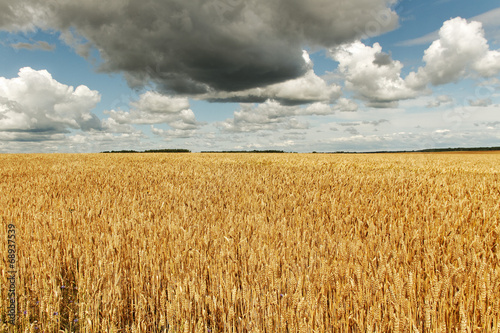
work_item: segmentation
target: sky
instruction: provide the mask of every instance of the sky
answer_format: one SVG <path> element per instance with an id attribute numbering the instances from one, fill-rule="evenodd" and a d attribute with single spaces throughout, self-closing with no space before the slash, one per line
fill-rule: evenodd
<path id="1" fill-rule="evenodd" d="M 297 152 L 416 150 L 430 148 L 500 146 L 500 6 L 497 0 L 349 0 L 60 0 L 0 0 L 0 153 L 82 153 L 112 150 L 189 149 L 194 152 L 228 150 L 263 150 L 272 149 Z"/>

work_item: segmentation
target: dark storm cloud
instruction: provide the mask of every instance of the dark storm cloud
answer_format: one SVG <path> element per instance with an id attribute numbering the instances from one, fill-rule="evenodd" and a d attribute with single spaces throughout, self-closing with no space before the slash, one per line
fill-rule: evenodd
<path id="1" fill-rule="evenodd" d="M 7 1 L 0 1 L 0 27 L 11 28 L 15 28 L 19 27 L 18 21 L 22 21 L 22 25 L 30 21 L 30 17 L 22 17 L 21 10 L 20 6 L 14 6 Z M 13 7 L 18 8 L 19 12 L 15 13 L 13 10 Z"/>
<path id="2" fill-rule="evenodd" d="M 98 70 L 105 72 L 123 72 L 131 86 L 140 87 L 153 81 L 160 90 L 189 94 L 207 93 L 213 91 L 237 91 L 279 83 L 302 76 L 307 72 L 308 66 L 303 56 L 303 47 L 332 47 L 367 35 L 386 32 L 397 27 L 397 15 L 387 8 L 392 0 L 202 0 L 144 0 L 140 1 L 124 0 L 88 0 L 84 1 L 64 0 L 21 0 L 7 5 L 5 0 L 0 0 L 0 28 L 12 30 L 33 25 L 46 29 L 55 29 L 65 33 L 65 40 L 77 40 L 80 35 L 90 44 L 83 46 L 72 45 L 84 55 L 88 55 L 88 45 L 97 48 L 103 61 Z M 69 31 L 74 33 L 76 38 L 70 38 Z M 26 18 L 31 13 L 31 22 Z"/>
<path id="3" fill-rule="evenodd" d="M 244 95 L 246 96 L 235 96 L 227 98 L 211 98 L 205 99 L 210 102 L 229 103 L 264 103 L 270 98 L 266 96 Z M 315 100 L 297 98 L 293 99 L 291 98 L 285 99 L 287 98 L 279 98 L 275 97 L 272 99 L 284 106 L 295 106 L 313 103 L 317 101 Z"/>

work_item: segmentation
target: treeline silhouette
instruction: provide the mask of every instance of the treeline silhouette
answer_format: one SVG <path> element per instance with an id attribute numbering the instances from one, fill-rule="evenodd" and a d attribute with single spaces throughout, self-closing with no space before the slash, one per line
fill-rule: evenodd
<path id="1" fill-rule="evenodd" d="M 191 153 L 191 151 L 187 149 L 155 149 L 153 150 L 140 151 L 130 150 L 108 151 L 104 151 L 101 153 Z"/>
<path id="2" fill-rule="evenodd" d="M 325 152 L 328 154 L 368 154 L 389 153 L 412 153 L 412 152 L 416 153 L 439 152 L 459 152 L 490 151 L 500 151 L 500 147 L 475 147 L 469 148 L 459 147 L 457 148 L 436 148 L 417 150 L 409 150 L 387 151 L 381 151 L 359 152 L 340 151 L 330 152 Z M 312 152 L 315 153 L 317 152 Z"/>
<path id="3" fill-rule="evenodd" d="M 377 151 L 361 152 L 343 151 L 321 152 L 314 151 L 311 153 L 332 154 L 366 154 L 389 153 L 410 153 L 444 152 L 453 152 L 496 151 L 500 151 L 500 146 L 495 147 L 479 147 L 465 148 L 461 147 L 457 148 L 436 148 L 417 150 L 409 150 L 387 151 Z M 152 150 L 139 151 L 131 150 L 107 151 L 100 152 L 103 153 L 191 153 L 191 151 L 187 149 L 154 149 Z M 222 151 L 201 151 L 201 153 L 296 153 L 294 152 L 288 152 L 281 150 L 224 150 Z"/>
<path id="4" fill-rule="evenodd" d="M 499 151 L 500 147 L 475 147 L 473 148 L 443 148 L 427 149 L 421 150 L 418 152 L 438 152 L 457 151 Z"/>
<path id="5" fill-rule="evenodd" d="M 232 150 L 230 151 L 201 151 L 201 153 L 285 153 L 285 151 L 281 150 L 254 150 L 250 151 L 242 150 Z"/>

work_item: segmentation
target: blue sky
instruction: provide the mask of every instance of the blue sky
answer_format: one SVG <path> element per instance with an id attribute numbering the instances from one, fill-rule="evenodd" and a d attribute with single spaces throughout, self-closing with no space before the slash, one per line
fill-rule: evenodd
<path id="1" fill-rule="evenodd" d="M 424 1 L 356 0 L 351 2 L 311 0 L 307 1 L 216 0 L 204 1 L 134 1 L 114 0 L 104 3 L 94 0 L 78 3 L 69 0 L 27 1 L 0 0 L 0 152 L 92 152 L 127 149 L 187 148 L 193 151 L 273 149 L 302 152 L 319 151 L 346 151 L 409 150 L 440 147 L 500 146 L 500 7 L 497 1 Z"/>

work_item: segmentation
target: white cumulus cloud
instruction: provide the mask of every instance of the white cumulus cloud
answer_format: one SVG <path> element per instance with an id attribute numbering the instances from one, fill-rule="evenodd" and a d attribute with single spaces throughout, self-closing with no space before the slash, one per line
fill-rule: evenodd
<path id="1" fill-rule="evenodd" d="M 458 17 L 445 22 L 439 32 L 439 39 L 435 40 L 425 52 L 423 59 L 425 66 L 419 68 L 417 72 L 410 73 L 407 79 L 408 85 L 416 88 L 425 86 L 430 83 L 434 85 L 440 85 L 455 82 L 469 75 L 474 75 L 482 77 L 491 77 L 497 75 L 500 71 L 500 52 L 496 50 L 490 50 L 488 43 L 484 36 L 484 31 L 480 22 L 473 21 L 469 22 L 462 18 Z"/>
<path id="2" fill-rule="evenodd" d="M 195 130 L 204 124 L 197 121 L 194 113 L 189 107 L 189 99 L 182 97 L 174 97 L 161 94 L 157 92 L 148 91 L 141 95 L 137 101 L 130 102 L 130 110 L 126 111 L 121 109 L 104 111 L 109 115 L 109 120 L 105 121 L 117 129 L 119 125 L 125 125 L 136 124 L 143 125 L 148 124 L 148 125 L 165 123 L 175 130 L 184 131 Z"/>
<path id="3" fill-rule="evenodd" d="M 484 35 L 484 31 L 480 22 L 469 22 L 462 18 L 458 17 L 444 22 L 436 40 L 426 49 L 422 59 L 425 64 L 416 71 L 409 73 L 405 79 L 401 76 L 403 64 L 382 51 L 382 47 L 378 43 L 368 46 L 359 41 L 341 46 L 330 50 L 330 54 L 334 60 L 339 61 L 338 72 L 345 81 L 345 87 L 354 92 L 356 97 L 365 101 L 368 106 L 375 107 L 396 107 L 398 101 L 415 98 L 429 91 L 428 85 L 439 86 L 471 77 L 492 78 L 500 73 L 500 51 L 491 49 Z M 434 107 L 447 102 L 439 99 L 428 105 Z"/>
<path id="4" fill-rule="evenodd" d="M 372 46 L 368 46 L 359 41 L 330 50 L 333 59 L 339 62 L 338 70 L 345 80 L 345 87 L 355 92 L 357 97 L 367 102 L 368 106 L 381 107 L 393 106 L 394 102 L 405 99 L 413 98 L 419 95 L 419 91 L 408 87 L 401 76 L 401 70 L 404 66 L 401 62 L 391 59 L 390 55 L 382 52 L 382 47 L 377 42 Z"/>
<path id="5" fill-rule="evenodd" d="M 102 124 L 98 117 L 90 111 L 100 102 L 100 94 L 83 85 L 76 87 L 68 86 L 55 80 L 47 70 L 35 70 L 29 67 L 20 69 L 17 77 L 10 79 L 0 76 L 0 131 L 11 133 L 6 136 L 13 140 L 32 140 L 37 141 L 53 139 L 54 135 L 66 133 L 71 129 L 86 131 L 102 129 Z"/>
<path id="6" fill-rule="evenodd" d="M 255 132 L 263 130 L 294 129 L 305 129 L 309 128 L 309 122 L 302 120 L 298 117 L 315 115 L 320 116 L 325 116 L 334 114 L 338 107 L 319 102 L 311 104 L 307 107 L 293 106 L 289 106 L 283 105 L 274 100 L 267 100 L 266 102 L 257 105 L 251 104 L 241 104 L 239 110 L 234 113 L 234 117 L 218 123 L 217 126 L 222 130 L 228 132 Z"/>

